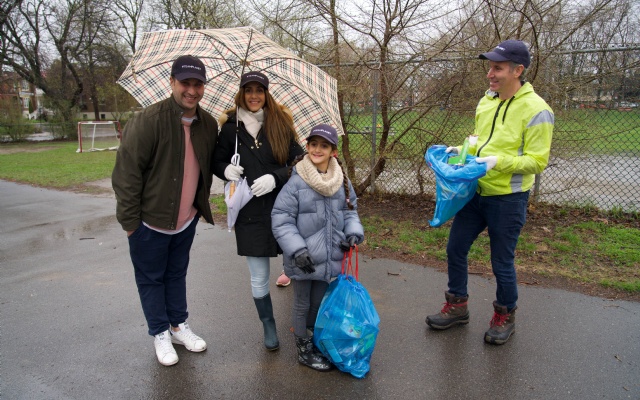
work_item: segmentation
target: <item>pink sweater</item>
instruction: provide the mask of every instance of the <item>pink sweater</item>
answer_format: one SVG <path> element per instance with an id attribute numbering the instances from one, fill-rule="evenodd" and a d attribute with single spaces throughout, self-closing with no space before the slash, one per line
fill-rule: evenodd
<path id="1" fill-rule="evenodd" d="M 193 206 L 200 173 L 200 168 L 194 152 L 191 140 L 190 129 L 191 122 L 186 122 L 183 118 L 183 123 L 185 138 L 185 154 L 184 167 L 183 184 L 180 204 L 181 204 L 178 217 L 177 225 L 178 229 L 185 228 L 193 219 L 197 212 L 196 208 Z"/>
<path id="2" fill-rule="evenodd" d="M 168 234 L 176 234 L 186 229 L 196 215 L 197 211 L 193 204 L 198 184 L 200 172 L 200 168 L 193 149 L 190 132 L 191 120 L 182 118 L 182 122 L 185 138 L 185 149 L 183 181 L 180 204 L 176 230 L 167 230 L 147 225 L 150 228 L 156 231 Z"/>

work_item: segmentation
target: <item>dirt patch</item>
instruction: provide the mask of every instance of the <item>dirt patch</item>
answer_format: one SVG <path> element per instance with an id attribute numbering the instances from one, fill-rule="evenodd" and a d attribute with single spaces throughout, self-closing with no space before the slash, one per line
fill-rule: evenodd
<path id="1" fill-rule="evenodd" d="M 428 226 L 428 219 L 432 217 L 435 209 L 435 202 L 431 196 L 399 195 L 386 194 L 382 196 L 365 195 L 358 198 L 359 213 L 361 217 L 379 217 L 387 221 L 412 225 L 417 230 L 433 229 Z M 540 241 L 556 229 L 582 222 L 595 221 L 640 229 L 640 220 L 626 216 L 615 217 L 593 210 L 573 209 L 545 204 L 530 204 L 523 234 L 528 234 L 531 239 L 540 238 Z M 529 272 L 543 269 L 536 267 L 552 265 L 542 251 L 534 257 L 520 254 L 516 255 L 516 266 L 518 273 L 518 284 L 522 286 L 535 286 L 562 289 L 598 297 L 640 302 L 640 293 L 632 293 L 616 289 L 604 287 L 594 283 L 586 283 L 558 276 Z M 368 257 L 390 259 L 421 266 L 435 268 L 445 273 L 447 269 L 446 261 L 420 254 L 412 254 L 387 248 L 373 248 L 365 242 L 359 249 Z M 479 263 L 469 263 L 469 273 L 494 280 L 490 266 Z M 226 216 L 222 214 L 214 214 L 215 223 L 226 228 Z M 604 268 L 615 268 L 612 264 Z M 388 235 L 394 235 L 392 230 Z"/>
<path id="2" fill-rule="evenodd" d="M 428 226 L 428 219 L 432 217 L 435 209 L 435 202 L 431 196 L 407 196 L 386 194 L 382 197 L 367 195 L 360 197 L 358 203 L 360 216 L 376 216 L 389 220 L 411 224 L 418 230 L 433 229 Z M 596 210 L 569 209 L 557 206 L 544 204 L 536 205 L 531 204 L 529 208 L 525 227 L 522 231 L 532 238 L 544 238 L 553 230 L 580 222 L 595 221 L 640 229 L 640 220 L 623 216 L 617 218 L 601 213 Z M 517 267 L 519 285 L 526 285 L 559 288 L 598 297 L 636 301 L 640 301 L 640 294 L 635 294 L 594 284 L 578 282 L 566 278 L 543 275 L 529 272 Z M 436 268 L 446 273 L 447 266 L 445 261 L 433 258 L 386 249 L 371 248 L 365 243 L 360 249 L 370 257 L 386 258 L 423 266 Z M 525 265 L 535 272 L 535 265 L 548 265 L 543 254 L 536 254 L 536 258 L 516 255 L 516 265 Z M 470 263 L 469 273 L 487 277 L 493 279 L 493 275 L 489 266 Z"/>
<path id="3" fill-rule="evenodd" d="M 20 144 L 16 145 L 12 144 L 2 144 L 0 147 L 0 155 L 17 153 L 21 152 L 23 153 L 25 152 L 30 153 L 46 151 L 55 149 L 55 146 L 35 146 L 27 144 Z"/>
<path id="4" fill-rule="evenodd" d="M 84 194 L 102 197 L 111 197 L 116 198 L 112 189 L 96 184 L 88 183 L 86 184 L 80 185 L 69 188 L 68 190 L 72 191 L 76 193 Z"/>

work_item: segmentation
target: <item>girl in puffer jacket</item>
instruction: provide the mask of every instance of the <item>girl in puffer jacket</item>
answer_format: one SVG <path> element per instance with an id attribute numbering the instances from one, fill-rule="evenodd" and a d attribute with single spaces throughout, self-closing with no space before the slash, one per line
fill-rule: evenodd
<path id="1" fill-rule="evenodd" d="M 283 262 L 286 275 L 292 279 L 294 291 L 293 318 L 293 328 L 300 363 L 320 371 L 327 371 L 333 368 L 332 364 L 314 347 L 311 336 L 320 304 L 330 281 L 341 272 L 341 264 L 344 252 L 364 240 L 363 227 L 357 213 L 357 198 L 351 184 L 337 158 L 338 133 L 334 128 L 322 123 L 312 129 L 306 144 L 307 155 L 296 160 L 291 169 L 291 177 L 278 195 L 272 211 L 272 228 L 274 236 L 283 251 Z"/>

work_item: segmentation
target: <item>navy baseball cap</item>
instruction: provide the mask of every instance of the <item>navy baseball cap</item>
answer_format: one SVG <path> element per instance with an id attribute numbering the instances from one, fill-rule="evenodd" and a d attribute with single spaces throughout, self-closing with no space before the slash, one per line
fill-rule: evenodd
<path id="1" fill-rule="evenodd" d="M 318 136 L 323 138 L 332 144 L 337 146 L 338 142 L 338 133 L 334 128 L 327 124 L 320 124 L 312 128 L 308 138 L 310 138 L 314 136 Z"/>
<path id="2" fill-rule="evenodd" d="M 506 40 L 495 47 L 491 52 L 483 53 L 478 57 L 481 59 L 485 59 L 496 62 L 511 61 L 522 65 L 526 68 L 528 68 L 530 64 L 530 55 L 526 45 L 522 41 L 516 40 Z"/>
<path id="3" fill-rule="evenodd" d="M 194 78 L 206 83 L 206 70 L 204 64 L 196 57 L 189 55 L 177 57 L 172 66 L 171 75 L 180 82 L 187 79 Z"/>
<path id="4" fill-rule="evenodd" d="M 245 73 L 241 76 L 240 87 L 244 87 L 247 84 L 251 82 L 255 82 L 259 83 L 268 91 L 269 81 L 266 75 L 260 72 L 255 71 Z"/>

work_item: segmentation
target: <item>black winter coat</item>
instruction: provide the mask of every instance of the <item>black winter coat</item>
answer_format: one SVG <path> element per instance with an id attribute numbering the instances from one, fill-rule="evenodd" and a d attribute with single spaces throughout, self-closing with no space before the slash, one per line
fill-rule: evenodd
<path id="1" fill-rule="evenodd" d="M 273 174 L 276 184 L 275 190 L 260 197 L 253 197 L 240 211 L 234 226 L 236 238 L 238 255 L 242 256 L 265 257 L 275 257 L 282 252 L 273 235 L 271 228 L 271 212 L 277 196 L 281 189 L 288 180 L 289 166 L 296 156 L 303 154 L 304 150 L 295 140 L 291 141 L 287 165 L 280 165 L 274 158 L 271 147 L 262 130 L 258 134 L 257 139 L 258 145 L 246 130 L 241 121 L 237 130 L 235 113 L 229 113 L 226 122 L 220 124 L 221 129 L 214 152 L 213 161 L 213 172 L 219 178 L 225 181 L 224 172 L 235 152 L 235 146 L 236 130 L 238 134 L 238 152 L 240 156 L 240 164 L 244 169 L 243 175 L 248 181 L 249 186 L 253 185 L 254 180 L 266 174 Z M 225 121 L 223 116 L 220 121 Z"/>

